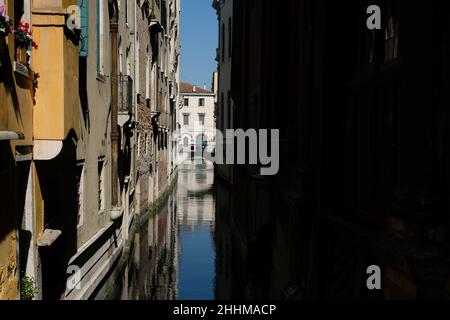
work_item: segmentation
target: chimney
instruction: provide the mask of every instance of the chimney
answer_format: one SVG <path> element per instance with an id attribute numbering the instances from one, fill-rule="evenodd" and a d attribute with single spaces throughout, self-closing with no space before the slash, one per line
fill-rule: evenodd
<path id="1" fill-rule="evenodd" d="M 194 94 L 196 91 L 196 86 L 194 84 L 193 89 Z"/>
<path id="2" fill-rule="evenodd" d="M 203 89 L 206 90 L 207 90 L 207 87 L 205 83 Z"/>

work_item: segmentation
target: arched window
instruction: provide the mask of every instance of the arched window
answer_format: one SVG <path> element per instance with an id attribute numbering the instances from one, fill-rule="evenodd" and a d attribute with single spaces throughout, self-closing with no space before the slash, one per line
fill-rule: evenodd
<path id="1" fill-rule="evenodd" d="M 208 145 L 208 139 L 206 135 L 202 134 L 197 137 L 196 142 L 197 148 L 196 146 L 197 151 L 201 151 L 205 150 Z"/>

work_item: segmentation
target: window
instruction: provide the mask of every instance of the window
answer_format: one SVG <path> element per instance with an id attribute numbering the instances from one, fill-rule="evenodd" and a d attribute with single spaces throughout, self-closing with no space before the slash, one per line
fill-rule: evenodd
<path id="1" fill-rule="evenodd" d="M 189 114 L 184 114 L 183 117 L 183 122 L 185 126 L 188 126 L 189 124 Z"/>
<path id="2" fill-rule="evenodd" d="M 190 146 L 189 145 L 189 138 L 187 137 L 186 136 L 183 140 L 183 145 L 186 147 Z"/>
<path id="3" fill-rule="evenodd" d="M 398 21 L 391 12 L 389 12 L 385 34 L 385 62 L 389 62 L 395 60 L 398 56 Z"/>
<path id="4" fill-rule="evenodd" d="M 31 25 L 31 4 L 30 0 L 17 0 L 13 1 L 8 1 L 10 6 L 14 6 L 13 10 L 14 16 L 9 15 L 11 19 L 14 19 L 14 26 L 12 26 L 17 28 L 19 20 L 23 23 L 27 23 Z M 17 56 L 18 62 L 28 67 L 30 66 L 29 55 L 27 52 L 24 52 L 24 55 L 21 54 Z M 7 4 L 7 1 L 2 1 L 0 0 L 0 4 Z M 10 8 L 9 11 L 13 11 Z M 31 47 L 26 50 L 30 49 L 31 51 Z"/>
<path id="5" fill-rule="evenodd" d="M 125 0 L 125 21 L 127 26 L 128 26 L 129 20 L 129 0 Z"/>
<path id="6" fill-rule="evenodd" d="M 200 107 L 204 107 L 205 105 L 205 99 L 204 98 L 200 98 L 199 101 L 199 105 Z"/>
<path id="7" fill-rule="evenodd" d="M 31 25 L 31 2 L 28 0 L 23 0 L 17 1 L 18 0 L 14 1 L 15 9 L 15 13 L 16 15 L 18 11 L 19 12 L 21 13 L 20 20 L 25 23 L 30 23 Z"/>
<path id="8" fill-rule="evenodd" d="M 196 142 L 197 148 L 196 146 L 197 151 L 200 151 L 205 150 L 208 144 L 208 140 L 206 136 L 207 135 L 202 134 L 198 136 Z"/>
<path id="9" fill-rule="evenodd" d="M 122 39 L 123 38 L 119 37 L 119 75 L 122 76 L 123 72 L 123 52 L 122 43 Z M 121 78 L 120 76 L 119 78 Z M 119 85 L 120 87 L 120 84 Z"/>
<path id="10" fill-rule="evenodd" d="M 225 60 L 225 46 L 226 42 L 225 37 L 225 24 L 222 24 L 222 48 L 221 52 L 222 56 L 222 62 L 226 61 Z"/>
<path id="11" fill-rule="evenodd" d="M 206 125 L 205 124 L 205 114 L 199 114 L 199 124 L 202 126 Z"/>
<path id="12" fill-rule="evenodd" d="M 158 132 L 157 141 L 158 139 L 158 150 L 161 150 L 162 146 L 162 133 L 161 128 Z"/>
<path id="13" fill-rule="evenodd" d="M 140 95 L 140 51 L 140 44 L 139 35 L 137 32 L 136 37 L 136 44 L 135 71 L 135 88 L 137 95 Z"/>
<path id="14" fill-rule="evenodd" d="M 149 150 L 148 145 L 149 147 L 148 133 L 145 133 L 145 155 L 148 155 Z"/>
<path id="15" fill-rule="evenodd" d="M 228 23 L 228 44 L 229 42 L 228 49 L 228 57 L 231 58 L 232 56 L 232 24 L 232 20 L 230 16 Z"/>
<path id="16" fill-rule="evenodd" d="M 104 166 L 104 162 L 105 161 L 101 160 L 98 163 L 98 207 L 100 212 L 101 212 L 105 210 L 105 185 Z"/>
<path id="17" fill-rule="evenodd" d="M 151 64 L 151 58 L 149 52 L 149 48 L 147 45 L 146 52 L 147 56 L 146 69 L 146 99 L 149 100 L 151 92 L 150 91 L 150 85 L 151 83 L 150 79 L 151 75 L 151 68 L 150 70 Z"/>
<path id="18" fill-rule="evenodd" d="M 168 136 L 167 132 L 164 132 L 164 148 L 167 149 L 169 138 L 169 134 Z"/>
<path id="19" fill-rule="evenodd" d="M 232 114 L 231 97 L 231 93 L 232 92 L 228 91 L 227 98 L 227 105 L 228 121 L 228 125 L 227 129 L 231 129 L 232 128 L 231 117 L 232 119 Z"/>
<path id="20" fill-rule="evenodd" d="M 219 115 L 220 121 L 220 130 L 225 130 L 226 128 L 225 118 L 225 114 L 224 110 L 225 108 L 224 95 L 223 93 L 221 94 L 220 103 Z"/>
<path id="21" fill-rule="evenodd" d="M 126 50 L 126 55 L 127 71 L 127 75 L 130 76 L 131 76 L 131 69 L 130 52 L 130 48 L 129 46 Z"/>
<path id="22" fill-rule="evenodd" d="M 148 138 L 148 142 L 149 148 L 148 146 L 149 150 L 149 153 L 152 154 L 153 150 L 153 145 L 152 141 L 154 141 L 153 134 L 150 130 L 150 132 Z"/>
<path id="23" fill-rule="evenodd" d="M 105 32 L 104 7 L 104 0 L 97 0 L 97 71 L 102 74 L 104 73 L 104 36 Z"/>
<path id="24" fill-rule="evenodd" d="M 77 173 L 78 197 L 78 208 L 77 223 L 77 227 L 79 228 L 83 226 L 84 222 L 84 216 L 85 206 L 84 202 L 85 188 L 85 170 L 84 163 L 81 163 L 77 164 Z"/>
<path id="25" fill-rule="evenodd" d="M 141 150 L 140 135 L 140 133 L 138 133 L 137 136 L 137 156 L 140 156 Z"/>
<path id="26" fill-rule="evenodd" d="M 184 106 L 188 107 L 189 105 L 189 99 L 188 98 L 184 98 Z"/>

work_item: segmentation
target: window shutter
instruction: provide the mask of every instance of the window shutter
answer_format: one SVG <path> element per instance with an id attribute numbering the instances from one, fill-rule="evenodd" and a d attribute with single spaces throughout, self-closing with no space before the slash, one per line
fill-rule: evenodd
<path id="1" fill-rule="evenodd" d="M 89 52 L 89 41 L 88 37 L 89 31 L 89 1 L 87 0 L 78 0 L 78 5 L 80 8 L 81 33 L 79 47 L 80 45 L 80 56 L 83 57 L 87 57 Z"/>

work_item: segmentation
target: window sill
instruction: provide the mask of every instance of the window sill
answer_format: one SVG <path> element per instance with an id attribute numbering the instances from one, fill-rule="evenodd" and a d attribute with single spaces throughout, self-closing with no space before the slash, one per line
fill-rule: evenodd
<path id="1" fill-rule="evenodd" d="M 28 67 L 22 64 L 15 61 L 14 62 L 14 72 L 19 75 L 22 76 L 31 80 L 33 80 L 35 79 L 34 72 Z"/>
<path id="2" fill-rule="evenodd" d="M 106 78 L 105 75 L 98 71 L 97 70 L 97 74 L 96 79 L 101 82 L 104 83 L 106 82 Z"/>
<path id="3" fill-rule="evenodd" d="M 118 113 L 118 115 L 123 116 L 127 116 L 127 118 L 130 114 L 130 111 L 128 110 L 119 110 Z"/>

